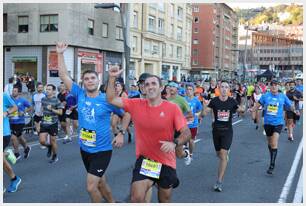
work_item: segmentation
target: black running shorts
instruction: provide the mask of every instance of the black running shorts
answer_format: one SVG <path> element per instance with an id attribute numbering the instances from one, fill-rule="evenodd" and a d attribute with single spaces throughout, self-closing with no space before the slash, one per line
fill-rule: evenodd
<path id="1" fill-rule="evenodd" d="M 68 118 L 74 120 L 78 120 L 78 113 L 76 109 L 73 109 L 71 113 L 68 115 L 66 113 L 66 118 Z"/>
<path id="2" fill-rule="evenodd" d="M 291 111 L 286 111 L 286 118 L 289 119 L 294 119 L 295 115 L 295 113 Z"/>
<path id="3" fill-rule="evenodd" d="M 47 133 L 51 136 L 57 136 L 58 132 L 58 123 L 57 123 L 50 125 L 46 125 L 40 124 L 40 133 Z"/>
<path id="4" fill-rule="evenodd" d="M 266 135 L 267 136 L 269 137 L 273 135 L 274 131 L 275 132 L 279 134 L 281 133 L 283 125 L 279 125 L 273 126 L 275 125 L 270 125 L 266 124 L 265 126 L 264 124 L 264 127 Z"/>
<path id="5" fill-rule="evenodd" d="M 11 136 L 9 135 L 7 136 L 3 136 L 3 153 L 5 149 L 8 145 L 9 145 Z"/>
<path id="6" fill-rule="evenodd" d="M 220 151 L 220 149 L 229 150 L 232 143 L 233 134 L 233 130 L 232 128 L 224 129 L 213 128 L 212 133 L 213 137 L 213 141 L 215 149 L 215 151 Z"/>
<path id="7" fill-rule="evenodd" d="M 42 116 L 33 115 L 35 116 L 33 118 L 34 122 L 38 123 L 41 122 L 42 118 Z"/>
<path id="8" fill-rule="evenodd" d="M 176 173 L 176 170 L 166 165 L 162 165 L 161 171 L 159 179 L 154 178 L 150 177 L 140 174 L 140 170 L 142 162 L 144 158 L 143 156 L 140 156 L 136 161 L 133 171 L 132 183 L 136 181 L 140 181 L 142 180 L 149 179 L 151 180 L 155 183 L 160 187 L 165 189 L 174 188 L 178 187 L 179 183 L 179 180 Z"/>
<path id="9" fill-rule="evenodd" d="M 16 136 L 16 137 L 20 137 L 23 133 L 23 129 L 25 125 L 26 124 L 10 124 L 12 134 Z"/>
<path id="10" fill-rule="evenodd" d="M 98 177 L 102 177 L 104 174 L 108 166 L 111 159 L 112 154 L 112 150 L 107 151 L 103 151 L 95 153 L 89 153 L 82 150 L 80 150 L 83 162 L 87 172 L 93 175 Z"/>

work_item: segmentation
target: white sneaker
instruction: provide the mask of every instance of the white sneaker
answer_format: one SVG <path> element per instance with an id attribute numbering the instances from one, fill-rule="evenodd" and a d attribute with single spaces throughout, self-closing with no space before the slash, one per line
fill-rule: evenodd
<path id="1" fill-rule="evenodd" d="M 187 152 L 187 157 L 184 158 L 185 162 L 185 165 L 190 165 L 191 161 L 190 153 L 188 149 L 185 149 L 184 152 Z"/>
<path id="2" fill-rule="evenodd" d="M 34 135 L 38 135 L 38 134 L 35 130 L 33 133 Z"/>
<path id="3" fill-rule="evenodd" d="M 42 149 L 46 149 L 46 146 L 42 145 L 39 147 Z"/>
<path id="4" fill-rule="evenodd" d="M 263 135 L 266 136 L 265 130 L 263 130 Z"/>

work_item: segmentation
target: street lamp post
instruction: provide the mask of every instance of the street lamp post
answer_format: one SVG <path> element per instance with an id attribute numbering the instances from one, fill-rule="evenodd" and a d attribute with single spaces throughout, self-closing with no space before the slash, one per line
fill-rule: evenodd
<path id="1" fill-rule="evenodd" d="M 127 43 L 127 26 L 125 20 L 124 22 L 124 17 L 123 12 L 121 7 L 116 4 L 112 3 L 101 3 L 95 5 L 95 8 L 109 9 L 112 8 L 118 8 L 120 12 L 121 21 L 122 25 L 123 39 L 124 48 L 125 66 L 125 84 L 127 89 L 129 89 L 129 71 L 130 53 L 130 49 Z M 130 17 L 127 15 L 125 15 L 126 19 Z M 126 12 L 128 11 L 124 10 L 126 14 Z"/>

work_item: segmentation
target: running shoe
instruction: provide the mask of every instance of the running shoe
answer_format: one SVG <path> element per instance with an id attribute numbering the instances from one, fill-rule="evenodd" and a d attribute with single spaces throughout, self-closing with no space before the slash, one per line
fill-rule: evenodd
<path id="1" fill-rule="evenodd" d="M 9 187 L 7 190 L 7 191 L 11 193 L 16 192 L 21 182 L 21 178 L 17 176 L 16 175 L 16 180 L 11 180 Z"/>
<path id="2" fill-rule="evenodd" d="M 26 160 L 29 156 L 31 149 L 31 148 L 29 145 L 24 151 L 24 157 Z"/>
<path id="3" fill-rule="evenodd" d="M 289 135 L 288 140 L 291 142 L 295 141 L 294 140 L 293 136 L 290 137 Z"/>
<path id="4" fill-rule="evenodd" d="M 50 144 L 48 147 L 47 145 L 48 150 L 47 153 L 47 157 L 50 158 L 51 157 L 52 147 Z"/>
<path id="5" fill-rule="evenodd" d="M 72 138 L 70 137 L 71 138 L 64 139 L 63 144 L 66 144 L 72 142 Z"/>
<path id="6" fill-rule="evenodd" d="M 58 155 L 53 155 L 50 161 L 48 162 L 51 164 L 52 164 L 58 161 L 59 160 L 57 156 Z"/>
<path id="7" fill-rule="evenodd" d="M 255 129 L 258 130 L 259 127 L 258 126 L 257 124 Z"/>
<path id="8" fill-rule="evenodd" d="M 34 135 L 38 135 L 38 134 L 35 130 L 33 133 Z"/>
<path id="9" fill-rule="evenodd" d="M 21 155 L 18 153 L 14 153 L 16 158 L 16 162 L 17 161 L 21 158 Z"/>
<path id="10" fill-rule="evenodd" d="M 190 153 L 188 148 L 185 148 L 184 151 L 185 152 L 187 156 L 184 158 L 185 162 L 185 165 L 190 165 L 191 161 Z"/>
<path id="11" fill-rule="evenodd" d="M 214 186 L 214 190 L 217 192 L 222 192 L 222 182 L 217 181 L 215 185 Z"/>
<path id="12" fill-rule="evenodd" d="M 272 175 L 274 170 L 274 167 L 272 166 L 270 166 L 267 171 L 267 173 Z"/>
<path id="13" fill-rule="evenodd" d="M 264 129 L 263 131 L 263 135 L 266 136 L 266 133 Z"/>

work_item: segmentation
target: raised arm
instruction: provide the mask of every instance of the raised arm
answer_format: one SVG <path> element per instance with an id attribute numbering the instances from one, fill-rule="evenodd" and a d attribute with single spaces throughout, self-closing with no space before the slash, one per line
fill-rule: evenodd
<path id="1" fill-rule="evenodd" d="M 57 42 L 56 47 L 58 58 L 59 76 L 61 80 L 65 85 L 68 90 L 71 91 L 72 85 L 73 82 L 68 73 L 67 70 L 64 59 L 64 55 L 63 54 L 65 51 L 68 45 L 62 42 Z"/>
<path id="2" fill-rule="evenodd" d="M 117 96 L 116 97 L 115 89 L 115 85 L 116 77 L 118 77 L 123 71 L 124 70 L 119 70 L 119 67 L 115 65 L 110 65 L 109 68 L 109 78 L 107 87 L 106 91 L 107 99 L 109 103 L 120 108 L 123 108 L 123 102 L 121 98 Z"/>

